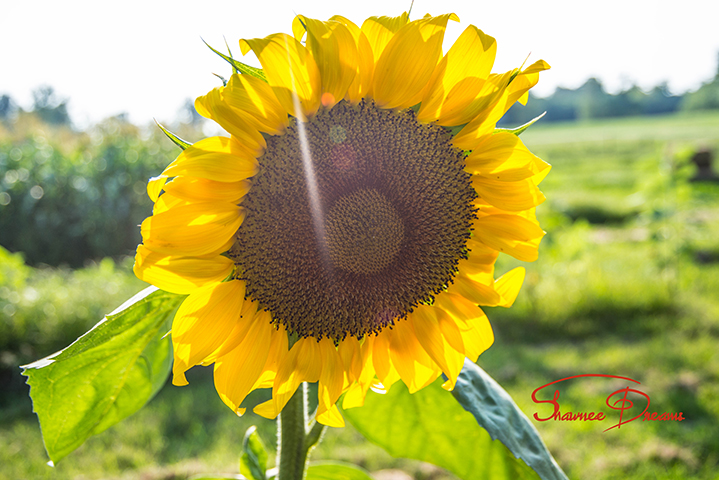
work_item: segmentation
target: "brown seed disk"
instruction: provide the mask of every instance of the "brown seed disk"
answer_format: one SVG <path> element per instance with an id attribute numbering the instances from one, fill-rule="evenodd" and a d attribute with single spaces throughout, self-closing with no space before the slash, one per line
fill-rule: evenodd
<path id="1" fill-rule="evenodd" d="M 329 111 L 323 110 L 301 127 L 293 119 L 284 136 L 268 137 L 266 153 L 258 159 L 261 169 L 243 203 L 248 215 L 236 235 L 237 241 L 231 252 L 241 278 L 247 280 L 247 294 L 271 312 L 273 319 L 299 335 L 320 338 L 327 336 L 338 341 L 350 334 L 359 338 L 382 329 L 405 316 L 420 303 L 429 302 L 450 283 L 456 273 L 458 260 L 465 257 L 474 212 L 471 202 L 476 196 L 464 167 L 463 153 L 451 145 L 451 137 L 441 127 L 419 123 L 411 110 L 397 112 L 379 109 L 369 100 L 354 107 L 343 101 Z M 303 130 L 308 147 L 310 168 L 304 160 L 300 137 Z M 308 181 L 308 171 L 314 172 L 314 181 Z"/>

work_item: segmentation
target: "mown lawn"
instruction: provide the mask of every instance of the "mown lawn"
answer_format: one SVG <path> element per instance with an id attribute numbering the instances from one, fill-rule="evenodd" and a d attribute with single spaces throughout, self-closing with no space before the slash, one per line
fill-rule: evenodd
<path id="1" fill-rule="evenodd" d="M 527 146 L 554 166 L 541 188 L 549 199 L 537 210 L 546 234 L 537 263 L 529 264 L 524 287 L 513 309 L 487 309 L 496 333 L 495 344 L 477 362 L 504 386 L 527 415 L 552 413 L 549 407 L 532 403 L 532 390 L 560 378 L 591 372 L 629 377 L 642 383 L 638 388 L 652 397 L 650 411 L 683 412 L 683 422 L 645 422 L 638 420 L 603 433 L 619 418 L 605 403 L 608 394 L 627 385 L 603 379 L 582 379 L 560 384 L 562 412 L 605 411 L 613 422 L 534 422 L 548 446 L 570 478 L 604 479 L 617 478 L 716 478 L 719 467 L 719 281 L 719 184 L 689 182 L 694 171 L 687 161 L 695 149 L 709 147 L 719 151 L 719 114 L 626 119 L 578 124 L 536 125 L 522 135 Z M 168 385 L 142 411 L 88 442 L 53 468 L 47 467 L 39 429 L 17 366 L 60 347 L 70 332 L 81 331 L 142 284 L 132 279 L 128 262 L 115 266 L 105 263 L 79 271 L 30 269 L 4 257 L 0 270 L 0 315 L 4 337 L 24 332 L 25 338 L 0 347 L 0 479 L 37 478 L 115 478 L 180 479 L 197 472 L 237 472 L 238 454 L 246 427 L 255 423 L 268 446 L 273 445 L 274 424 L 250 414 L 240 418 L 230 412 L 215 394 L 209 369 L 196 369 L 189 374 L 190 386 L 179 388 Z M 411 461 L 393 459 L 349 428 L 330 430 L 313 457 L 352 461 L 372 471 L 399 467 L 417 479 L 454 478 L 439 469 Z M 497 268 L 499 274 L 520 263 L 503 257 Z M 537 396 L 551 398 L 549 388 Z"/>

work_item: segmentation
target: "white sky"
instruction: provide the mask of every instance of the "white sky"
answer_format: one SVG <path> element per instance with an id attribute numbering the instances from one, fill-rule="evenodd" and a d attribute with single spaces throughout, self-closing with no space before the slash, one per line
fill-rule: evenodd
<path id="1" fill-rule="evenodd" d="M 81 125 L 126 111 L 134 123 L 147 123 L 154 117 L 163 122 L 174 119 L 185 99 L 202 95 L 219 83 L 213 72 L 229 76 L 229 66 L 202 44 L 200 37 L 222 50 L 225 36 L 236 57 L 240 57 L 238 39 L 260 37 L 277 32 L 289 32 L 294 12 L 321 19 L 340 13 L 359 24 L 371 15 L 397 15 L 408 8 L 411 0 L 320 1 L 316 0 L 173 0 L 125 0 L 118 2 L 71 0 L 0 0 L 3 21 L 0 30 L 0 94 L 9 94 L 25 109 L 31 105 L 31 91 L 43 84 L 52 86 L 61 97 L 69 98 L 72 120 Z M 699 86 L 717 71 L 719 1 L 711 0 L 605 0 L 597 3 L 572 0 L 457 1 L 416 0 L 411 17 L 452 12 L 459 14 L 461 24 L 450 22 L 446 40 L 453 41 L 470 22 L 498 40 L 498 55 L 494 71 L 506 70 L 520 65 L 531 51 L 530 62 L 542 58 L 554 67 L 542 75 L 535 93 L 550 94 L 556 86 L 577 87 L 591 76 L 599 77 L 610 91 L 616 91 L 634 82 L 647 89 L 665 80 L 677 94 Z M 246 63 L 260 65 L 248 54 Z"/>

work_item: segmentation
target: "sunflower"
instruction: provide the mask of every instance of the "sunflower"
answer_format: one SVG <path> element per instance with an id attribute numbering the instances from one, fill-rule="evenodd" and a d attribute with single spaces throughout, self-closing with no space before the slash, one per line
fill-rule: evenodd
<path id="1" fill-rule="evenodd" d="M 497 121 L 515 101 L 525 102 L 541 71 L 550 67 L 543 61 L 501 74 L 491 73 L 496 51 L 496 40 L 470 24 L 444 56 L 441 45 L 448 20 L 459 21 L 454 13 L 410 21 L 407 12 L 398 17 L 370 17 L 359 27 L 340 15 L 325 21 L 296 16 L 291 35 L 280 33 L 239 42 L 243 55 L 252 50 L 264 69 L 236 75 L 195 102 L 197 112 L 221 125 L 231 136 L 206 138 L 186 148 L 147 188 L 154 203 L 153 214 L 141 224 L 143 243 L 137 248 L 135 275 L 164 290 L 188 295 L 176 313 L 171 332 L 174 351 L 173 384 L 186 385 L 185 372 L 193 366 L 214 364 L 214 383 L 223 402 L 240 415 L 244 398 L 256 388 L 272 388 L 272 399 L 253 408 L 261 416 L 275 419 L 302 382 L 318 382 L 317 422 L 334 427 L 345 424 L 336 404 L 344 393 L 342 408 L 361 406 L 369 389 L 383 391 L 401 379 L 413 393 L 445 373 L 447 390 L 453 388 L 466 356 L 474 360 L 493 343 L 492 328 L 479 306 L 512 306 L 525 276 L 521 267 L 494 279 L 494 265 L 500 251 L 524 261 L 534 261 L 543 232 L 535 218 L 535 207 L 545 199 L 537 187 L 550 166 L 531 153 L 514 133 L 495 129 Z"/>

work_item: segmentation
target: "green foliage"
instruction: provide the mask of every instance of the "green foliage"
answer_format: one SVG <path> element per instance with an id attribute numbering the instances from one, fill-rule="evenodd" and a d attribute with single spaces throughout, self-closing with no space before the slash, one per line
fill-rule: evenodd
<path id="1" fill-rule="evenodd" d="M 243 442 L 243 451 L 240 461 L 240 473 L 251 480 L 265 480 L 266 476 L 268 455 L 255 426 L 251 426 L 246 433 Z"/>
<path id="2" fill-rule="evenodd" d="M 489 433 L 479 425 L 474 417 L 460 406 L 450 394 L 441 388 L 442 379 L 411 395 L 405 386 L 398 382 L 384 395 L 369 393 L 363 407 L 346 410 L 344 414 L 356 429 L 370 441 L 380 446 L 396 457 L 412 458 L 435 464 L 449 470 L 464 480 L 497 479 L 535 479 L 539 477 L 527 464 L 517 459 L 507 447 L 499 442 L 493 441 Z M 517 428 L 503 422 L 495 428 Z M 533 442 L 527 440 L 525 448 L 538 448 Z M 474 402 L 466 401 L 465 406 Z M 475 404 L 475 408 L 483 408 Z"/>
<path id="3" fill-rule="evenodd" d="M 0 246 L 0 371 L 43 357 L 68 345 L 94 325 L 98 319 L 124 299 L 131 296 L 145 285 L 131 274 L 131 259 L 118 266 L 110 258 L 97 263 L 89 264 L 87 268 L 74 271 L 66 268 L 55 269 L 47 268 L 36 269 L 26 266 L 20 254 L 11 254 Z"/>
<path id="4" fill-rule="evenodd" d="M 339 462 L 317 462 L 310 465 L 307 471 L 306 480 L 372 480 L 372 477 L 364 470 L 353 465 Z"/>
<path id="5" fill-rule="evenodd" d="M 170 339 L 165 335 L 169 330 L 173 313 L 183 297 L 149 287 L 108 315 L 92 329 L 67 348 L 23 368 L 23 375 L 27 376 L 34 410 L 39 419 L 46 449 L 51 460 L 55 463 L 77 448 L 90 436 L 100 433 L 138 410 L 150 400 L 164 384 L 170 371 L 172 360 Z"/>
<path id="6" fill-rule="evenodd" d="M 67 100 L 62 100 L 58 99 L 52 87 L 48 86 L 43 86 L 33 92 L 33 107 L 32 111 L 43 121 L 49 124 L 60 125 L 70 125 L 71 121 L 67 109 Z"/>
<path id="7" fill-rule="evenodd" d="M 681 108 L 686 111 L 709 110 L 719 109 L 719 73 L 715 78 L 710 81 L 705 83 L 696 91 L 688 94 L 682 99 Z"/>
<path id="8" fill-rule="evenodd" d="M 32 124 L 29 118 L 14 124 L 14 133 L 0 136 L 0 244 L 12 251 L 22 251 L 30 264 L 40 264 L 81 266 L 86 260 L 131 254 L 141 239 L 138 226 L 151 212 L 151 203 L 145 192 L 147 179 L 160 173 L 178 153 L 177 148 L 156 132 L 149 135 L 119 119 L 111 119 L 95 127 L 87 134 L 53 129 L 45 125 Z"/>
<path id="9" fill-rule="evenodd" d="M 559 125 L 540 122 L 521 135 L 522 141 L 554 167 L 541 186 L 549 199 L 537 210 L 547 234 L 538 261 L 527 265 L 527 279 L 512 309 L 486 309 L 496 335 L 495 344 L 479 358 L 483 368 L 502 384 L 522 410 L 530 415 L 538 409 L 529 396 L 536 387 L 572 374 L 595 372 L 615 373 L 638 379 L 651 390 L 652 404 L 660 411 L 684 411 L 688 421 L 634 423 L 605 434 L 590 422 L 535 423 L 549 448 L 570 477 L 594 480 L 615 478 L 714 479 L 717 471 L 719 418 L 719 356 L 715 355 L 719 329 L 719 264 L 713 258 L 719 236 L 719 186 L 685 182 L 692 172 L 678 165 L 700 145 L 718 148 L 719 115 L 700 111 L 691 115 L 625 119 Z M 95 436 L 53 469 L 48 469 L 36 419 L 23 391 L 0 405 L 0 478 L 51 478 L 58 480 L 77 478 L 184 478 L 202 471 L 236 471 L 243 431 L 254 423 L 268 447 L 275 432 L 275 424 L 249 412 L 241 418 L 229 413 L 213 388 L 211 368 L 196 368 L 188 372 L 189 387 L 166 387 L 144 408 L 102 435 Z M 108 282 L 137 291 L 130 269 L 114 267 L 103 277 L 99 265 L 76 271 L 24 267 L 18 255 L 5 255 L 0 275 L 16 279 L 19 304 L 4 300 L 15 308 L 13 319 L 26 311 L 24 290 L 29 284 L 41 294 L 32 307 L 30 337 L 19 340 L 26 345 L 35 345 L 35 330 L 46 336 L 64 335 L 63 322 L 74 318 L 43 316 L 43 299 L 52 299 L 56 308 L 99 310 L 86 321 L 99 318 L 112 291 L 101 288 Z M 329 430 L 312 458 L 341 460 L 361 465 L 366 470 L 401 469 L 419 480 L 457 479 L 442 469 L 417 461 L 393 458 L 349 427 Z M 604 407 L 603 384 L 578 383 L 562 393 L 563 406 L 573 411 L 595 411 Z M 586 205 L 608 218 L 618 212 L 625 217 L 616 222 L 591 221 L 580 213 Z M 503 255 L 496 274 L 502 273 L 517 263 Z M 39 278 L 47 278 L 48 291 L 58 291 L 57 298 L 36 286 Z M 265 391 L 247 401 L 248 408 L 269 398 Z M 58 348 L 24 357 L 26 362 Z M 163 139 L 174 156 L 178 148 Z M 580 212 L 573 220 L 568 212 Z"/>

